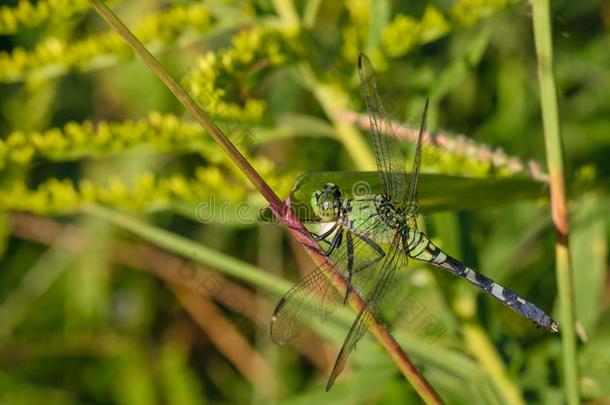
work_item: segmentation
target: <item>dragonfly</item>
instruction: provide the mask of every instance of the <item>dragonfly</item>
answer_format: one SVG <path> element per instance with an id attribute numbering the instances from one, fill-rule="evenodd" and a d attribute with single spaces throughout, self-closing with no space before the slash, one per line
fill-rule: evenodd
<path id="1" fill-rule="evenodd" d="M 286 344 L 292 340 L 318 316 L 324 320 L 338 307 L 346 304 L 351 290 L 358 292 L 365 300 L 365 306 L 359 311 L 337 356 L 326 386 L 327 392 L 345 366 L 346 360 L 366 331 L 373 319 L 380 316 L 380 306 L 396 271 L 406 269 L 409 258 L 436 266 L 466 280 L 537 326 L 552 332 L 558 332 L 558 324 L 540 308 L 511 290 L 472 269 L 439 248 L 417 226 L 418 209 L 417 194 L 422 151 L 422 140 L 426 127 L 428 100 L 425 105 L 420 124 L 411 173 L 405 172 L 406 161 L 378 93 L 375 71 L 367 55 L 359 54 L 358 71 L 362 93 L 369 115 L 372 140 L 382 193 L 344 199 L 342 189 L 331 183 L 324 184 L 312 194 L 311 205 L 320 221 L 329 225 L 328 229 L 312 236 L 324 247 L 322 253 L 330 259 L 346 280 L 344 292 L 332 284 L 321 266 L 310 273 L 283 296 L 273 313 L 271 325 L 271 339 L 278 344 Z"/>

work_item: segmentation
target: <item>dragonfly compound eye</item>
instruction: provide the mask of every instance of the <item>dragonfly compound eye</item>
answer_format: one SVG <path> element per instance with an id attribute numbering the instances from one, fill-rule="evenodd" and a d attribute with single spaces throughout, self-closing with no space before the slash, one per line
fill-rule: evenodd
<path id="1" fill-rule="evenodd" d="M 330 191 L 330 192 L 336 201 L 340 199 L 341 197 L 341 191 L 339 187 L 335 185 L 331 185 L 333 186 L 329 189 Z"/>
<path id="2" fill-rule="evenodd" d="M 328 183 L 320 190 L 315 191 L 312 195 L 311 200 L 311 205 L 316 215 L 321 219 L 331 221 L 336 220 L 338 216 L 338 211 L 341 205 L 340 195 L 341 196 L 339 188 L 335 184 Z"/>

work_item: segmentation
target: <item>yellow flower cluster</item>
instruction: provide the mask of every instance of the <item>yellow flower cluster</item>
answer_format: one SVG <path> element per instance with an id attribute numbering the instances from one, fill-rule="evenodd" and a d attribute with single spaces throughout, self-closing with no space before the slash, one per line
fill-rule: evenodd
<path id="1" fill-rule="evenodd" d="M 275 68 L 294 58 L 297 32 L 266 27 L 258 27 L 240 31 L 232 40 L 231 46 L 214 52 L 210 51 L 199 58 L 194 68 L 184 80 L 189 91 L 201 104 L 205 109 L 213 115 L 234 122 L 254 122 L 259 121 L 264 112 L 265 106 L 264 101 L 256 98 L 251 93 L 250 83 L 255 82 L 258 75 L 270 68 Z M 232 99 L 241 101 L 228 101 Z"/>
<path id="2" fill-rule="evenodd" d="M 487 18 L 512 4 L 516 3 L 519 0 L 460 0 L 452 7 L 451 12 L 452 18 L 456 25 L 468 27 L 474 25 L 483 19 Z"/>
<path id="3" fill-rule="evenodd" d="M 414 46 L 433 41 L 448 33 L 452 27 L 439 10 L 433 6 L 427 6 L 420 21 L 405 15 L 399 15 L 384 29 L 383 38 L 383 43 L 384 49 L 390 57 L 397 57 L 405 54 L 411 50 Z"/>
<path id="4" fill-rule="evenodd" d="M 180 205 L 194 205 L 212 195 L 219 201 L 237 202 L 247 200 L 248 194 L 245 186 L 231 187 L 218 167 L 199 167 L 194 178 L 187 178 L 183 175 L 177 174 L 167 177 L 159 177 L 148 171 L 143 173 L 132 179 L 123 178 L 117 175 L 111 177 L 102 182 L 96 183 L 88 179 L 81 180 L 76 183 L 69 179 L 50 178 L 34 189 L 29 189 L 24 180 L 14 181 L 0 193 L 0 210 L 21 210 L 43 215 L 71 214 L 77 212 L 84 204 L 95 203 L 141 212 L 150 212 L 165 209 L 175 209 Z"/>
<path id="5" fill-rule="evenodd" d="M 82 123 L 70 122 L 62 128 L 52 128 L 44 131 L 18 132 L 10 133 L 5 140 L 0 139 L 0 170 L 13 165 L 25 166 L 38 159 L 61 161 L 74 160 L 89 157 L 98 157 L 112 155 L 136 147 L 145 145 L 160 153 L 179 152 L 196 152 L 215 163 L 230 162 L 224 153 L 219 153 L 219 148 L 197 123 L 183 121 L 171 114 L 164 115 L 156 112 L 150 114 L 147 118 L 135 121 L 126 121 L 110 123 L 106 122 L 93 123 L 88 121 Z M 231 134 L 233 139 L 241 140 L 242 146 L 249 144 L 246 134 L 238 132 Z"/>
<path id="6" fill-rule="evenodd" d="M 89 5 L 88 0 L 39 0 L 34 4 L 27 0 L 19 0 L 18 4 L 13 7 L 4 5 L 0 6 L 0 34 L 13 34 L 23 27 L 34 27 L 53 19 L 59 20 L 68 18 L 81 12 L 87 9 Z"/>
<path id="7" fill-rule="evenodd" d="M 9 52 L 0 52 L 0 82 L 13 82 L 26 80 L 35 82 L 74 71 L 84 71 L 110 65 L 121 59 L 130 58 L 132 54 L 129 48 L 117 34 L 109 31 L 105 33 L 92 36 L 83 40 L 67 42 L 59 38 L 49 37 L 36 45 L 34 49 L 29 51 L 18 47 Z M 157 48 L 172 44 L 194 32 L 199 33 L 210 29 L 211 19 L 208 8 L 200 3 L 187 5 L 178 5 L 144 19 L 134 28 L 134 32 L 140 41 L 144 43 L 153 43 Z"/>
<path id="8" fill-rule="evenodd" d="M 14 132 L 4 140 L 0 140 L 0 168 L 4 173 L 19 172 L 19 168 L 27 169 L 35 161 L 66 161 L 92 157 L 96 158 L 117 155 L 137 148 L 148 147 L 159 153 L 195 152 L 204 157 L 207 163 L 197 168 L 193 176 L 174 174 L 167 177 L 159 177 L 151 172 L 146 172 L 134 178 L 124 178 L 116 175 L 99 184 L 87 179 L 77 180 L 50 178 L 34 189 L 29 188 L 25 179 L 5 180 L 0 197 L 0 209 L 11 210 L 21 210 L 43 214 L 66 214 L 75 212 L 84 204 L 94 202 L 137 211 L 148 211 L 162 209 L 175 209 L 196 204 L 214 194 L 216 201 L 240 202 L 259 198 L 246 179 L 198 124 L 181 120 L 174 115 L 151 113 L 147 119 L 111 123 L 71 122 L 61 128 L 55 128 L 39 132 Z M 296 175 L 292 173 L 278 175 L 274 165 L 264 157 L 250 156 L 246 152 L 246 157 L 275 190 L 283 195 L 287 193 Z M 242 144 L 248 141 L 244 138 Z"/>
<path id="9" fill-rule="evenodd" d="M 450 18 L 446 17 L 439 9 L 431 5 L 426 7 L 420 20 L 404 14 L 397 15 L 383 30 L 381 37 L 381 48 L 386 55 L 392 58 L 403 56 L 419 45 L 434 41 L 450 32 L 453 27 L 471 26 L 505 8 L 517 0 L 458 0 L 450 9 Z M 346 5 L 351 16 L 350 21 L 343 30 L 344 43 L 343 54 L 347 60 L 355 60 L 361 50 L 376 46 L 371 40 L 369 30 L 365 28 L 373 23 L 370 10 L 372 5 L 370 0 L 358 0 Z M 379 59 L 377 54 L 371 56 Z"/>
<path id="10" fill-rule="evenodd" d="M 354 0 L 356 1 L 346 2 L 346 7 L 350 17 L 348 21 L 342 29 L 343 43 L 342 53 L 345 60 L 352 61 L 356 60 L 359 53 L 369 47 L 362 45 L 367 43 L 367 36 L 370 17 L 371 4 L 371 0 Z"/>

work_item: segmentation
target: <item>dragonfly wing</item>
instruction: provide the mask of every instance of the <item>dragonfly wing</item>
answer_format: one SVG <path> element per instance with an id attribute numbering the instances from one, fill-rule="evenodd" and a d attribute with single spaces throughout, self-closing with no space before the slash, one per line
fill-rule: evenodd
<path id="1" fill-rule="evenodd" d="M 323 318 L 332 313 L 340 301 L 339 294 L 329 282 L 321 267 L 312 272 L 286 293 L 277 306 L 274 312 L 271 323 L 271 340 L 277 344 L 284 344 L 295 338 L 301 331 L 304 325 L 311 321 L 311 316 L 318 316 Z"/>
<path id="2" fill-rule="evenodd" d="M 363 335 L 374 317 L 378 315 L 378 308 L 393 277 L 396 268 L 400 267 L 403 268 L 407 265 L 407 257 L 400 248 L 400 235 L 396 234 L 392 245 L 384 259 L 378 265 L 373 268 L 371 273 L 376 275 L 374 285 L 366 298 L 366 306 L 358 315 L 349 332 L 342 346 L 334 365 L 326 387 L 327 392 L 331 388 L 335 380 L 344 368 L 347 358 Z"/>
<path id="3" fill-rule="evenodd" d="M 428 107 L 429 103 L 429 99 L 426 99 L 419 130 L 413 164 L 410 177 L 408 189 L 404 206 L 408 224 L 412 229 L 417 229 L 417 216 L 419 211 L 419 207 L 417 194 L 418 190 L 418 180 L 421 161 L 422 145 L 422 141 L 423 135 L 426 130 L 427 116 Z"/>
<path id="4" fill-rule="evenodd" d="M 358 69 L 362 93 L 368 111 L 377 166 L 384 192 L 389 199 L 397 203 L 405 202 L 406 196 L 407 184 L 405 170 L 405 164 L 406 160 L 401 151 L 399 142 L 394 132 L 389 118 L 378 94 L 375 72 L 370 61 L 366 55 L 360 53 L 358 63 Z"/>
<path id="5" fill-rule="evenodd" d="M 278 344 L 286 344 L 294 338 L 315 318 L 326 320 L 344 300 L 346 290 L 338 291 L 326 274 L 330 269 L 326 268 L 332 264 L 323 263 L 287 292 L 276 307 L 271 322 L 271 339 Z M 369 268 L 369 264 L 377 262 L 378 253 L 368 244 L 362 236 L 374 240 L 383 229 L 383 225 L 379 217 L 375 216 L 362 223 L 357 230 L 358 234 L 355 234 L 350 249 L 347 248 L 347 243 L 342 243 L 329 257 L 336 270 L 345 277 L 347 276 L 347 265 L 349 261 L 354 269 L 359 269 L 359 275 L 352 280 L 352 287 L 360 293 L 367 290 L 367 285 Z M 345 232 L 341 228 L 338 232 Z"/>

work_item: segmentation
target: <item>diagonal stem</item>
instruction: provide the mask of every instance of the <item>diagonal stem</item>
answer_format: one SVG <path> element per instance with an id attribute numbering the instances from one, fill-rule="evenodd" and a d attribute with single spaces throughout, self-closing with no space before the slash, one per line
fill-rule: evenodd
<path id="1" fill-rule="evenodd" d="M 286 226 L 295 239 L 305 246 L 316 264 L 321 265 L 330 281 L 338 288 L 345 290 L 347 286 L 347 282 L 343 276 L 336 271 L 333 263 L 322 254 L 319 246 L 292 212 L 279 198 L 265 181 L 250 164 L 247 160 L 222 132 L 208 117 L 201 107 L 188 94 L 163 68 L 158 62 L 108 7 L 98 0 L 90 0 L 93 7 L 119 34 L 134 50 L 138 55 L 169 89 L 202 126 L 231 158 L 234 162 L 263 196 L 267 199 L 276 217 Z M 403 374 L 426 403 L 435 404 L 442 403 L 439 397 L 397 342 L 378 319 L 374 318 L 371 324 L 371 331 L 373 335 L 388 353 Z M 356 311 L 362 311 L 365 307 L 365 301 L 350 288 L 349 303 Z"/>
<path id="2" fill-rule="evenodd" d="M 539 80 L 546 155 L 550 180 L 552 218 L 556 236 L 555 246 L 556 266 L 556 274 L 559 293 L 560 319 L 561 319 L 564 383 L 568 403 L 572 405 L 579 404 L 578 371 L 574 317 L 574 296 L 573 277 L 568 246 L 569 224 L 565 185 L 565 176 L 563 162 L 563 148 L 560 131 L 557 97 L 557 92 L 554 79 L 551 28 L 549 0 L 531 0 L 532 10 L 535 46 L 537 51 Z"/>

